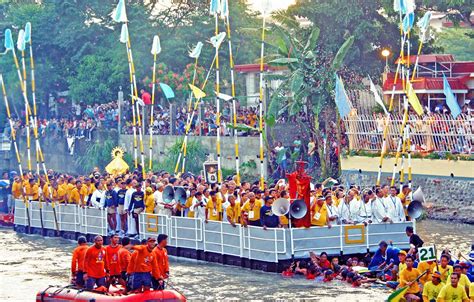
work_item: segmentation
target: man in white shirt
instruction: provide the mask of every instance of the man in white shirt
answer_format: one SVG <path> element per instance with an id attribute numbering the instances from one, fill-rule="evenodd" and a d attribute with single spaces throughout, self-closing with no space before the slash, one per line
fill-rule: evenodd
<path id="1" fill-rule="evenodd" d="M 398 195 L 398 190 L 395 186 L 391 186 L 390 189 L 390 196 L 388 196 L 387 201 L 390 205 L 390 212 L 389 214 L 394 223 L 401 222 L 405 222 L 406 220 L 403 205 L 400 198 L 396 195 Z"/>
<path id="2" fill-rule="evenodd" d="M 353 202 L 358 202 L 353 200 L 355 195 L 355 193 L 353 190 L 349 190 L 346 195 L 340 203 L 338 208 L 339 216 L 341 224 L 353 224 L 354 222 L 353 218 L 355 213 L 352 213 L 353 207 L 353 205 L 351 210 L 351 204 Z"/>
<path id="3" fill-rule="evenodd" d="M 137 233 L 135 221 L 132 216 L 132 213 L 128 213 L 128 209 L 130 204 L 132 195 L 136 190 L 135 188 L 137 184 L 137 180 L 132 180 L 129 184 L 125 195 L 124 206 L 128 215 L 127 224 L 128 222 L 128 234 L 131 235 L 136 235 Z"/>
<path id="4" fill-rule="evenodd" d="M 375 192 L 376 196 L 376 197 L 372 204 L 372 209 L 373 221 L 376 223 L 391 223 L 393 222 L 390 216 L 389 209 L 389 204 L 387 204 L 387 200 L 384 197 L 384 192 L 382 188 L 376 188 Z"/>
<path id="5" fill-rule="evenodd" d="M 339 218 L 339 213 L 337 208 L 333 205 L 333 201 L 332 196 L 330 192 L 328 192 L 325 196 L 325 200 L 328 211 L 327 212 L 329 222 L 333 225 L 334 225 L 338 224 Z"/>
<path id="6" fill-rule="evenodd" d="M 206 218 L 206 211 L 205 213 L 207 203 L 202 193 L 201 192 L 197 192 L 194 197 L 193 199 L 193 203 L 191 207 L 192 211 L 194 211 L 194 217 L 200 219 L 204 221 Z"/>
<path id="7" fill-rule="evenodd" d="M 359 223 L 363 223 L 366 225 L 372 223 L 372 201 L 375 197 L 375 195 L 372 190 L 368 190 L 363 193 L 362 198 L 359 209 L 357 215 L 357 220 Z"/>
<path id="8" fill-rule="evenodd" d="M 176 202 L 173 198 L 171 201 L 165 202 L 163 198 L 164 185 L 162 185 L 162 187 L 157 190 L 158 194 L 153 197 L 157 197 L 159 199 L 155 199 L 155 201 L 157 212 L 160 215 L 171 217 L 173 213 L 173 210 L 176 204 Z M 170 186 L 172 185 L 167 185 Z"/>

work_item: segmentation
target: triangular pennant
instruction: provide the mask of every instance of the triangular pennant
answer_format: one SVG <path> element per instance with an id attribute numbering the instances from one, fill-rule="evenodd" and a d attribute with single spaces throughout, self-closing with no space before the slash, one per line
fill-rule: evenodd
<path id="1" fill-rule="evenodd" d="M 11 31 L 10 29 L 6 29 L 5 32 L 5 43 L 4 45 L 7 50 L 14 50 L 14 44 Z"/>
<path id="2" fill-rule="evenodd" d="M 380 105 L 384 111 L 387 116 L 388 114 L 388 112 L 374 84 L 369 75 L 370 87 L 370 89 L 373 94 L 374 94 L 374 98 L 376 102 L 376 103 Z"/>
<path id="3" fill-rule="evenodd" d="M 216 91 L 217 98 L 218 98 L 225 101 L 230 101 L 234 98 L 232 96 L 225 94 L 221 93 L 217 93 Z"/>
<path id="4" fill-rule="evenodd" d="M 17 49 L 21 51 L 24 51 L 26 46 L 25 39 L 24 41 L 25 33 L 25 32 L 22 28 L 19 32 L 18 36 L 17 45 Z"/>
<path id="5" fill-rule="evenodd" d="M 191 84 L 188 84 L 192 91 L 195 98 L 197 99 L 201 99 L 205 97 L 206 95 L 202 90 L 195 86 Z"/>
<path id="6" fill-rule="evenodd" d="M 229 16 L 229 9 L 228 0 L 221 0 L 220 7 L 220 12 L 223 17 L 225 17 Z"/>
<path id="7" fill-rule="evenodd" d="M 145 106 L 145 102 L 140 98 L 130 94 L 130 97 L 141 106 L 143 107 Z"/>
<path id="8" fill-rule="evenodd" d="M 151 49 L 151 54 L 156 55 L 160 53 L 161 53 L 161 45 L 160 40 L 158 35 L 155 35 L 153 39 L 152 50 Z"/>
<path id="9" fill-rule="evenodd" d="M 407 89 L 407 93 L 408 101 L 411 105 L 417 114 L 421 116 L 423 113 L 423 108 L 413 87 L 411 83 L 408 80 L 407 84 L 408 88 Z"/>
<path id="10" fill-rule="evenodd" d="M 127 24 L 123 24 L 121 29 L 120 42 L 123 43 L 127 43 L 128 39 L 128 28 Z"/>
<path id="11" fill-rule="evenodd" d="M 221 44 L 224 40 L 226 36 L 226 33 L 224 32 L 222 32 L 217 35 L 211 38 L 210 41 L 212 45 L 216 48 L 219 48 Z"/>
<path id="12" fill-rule="evenodd" d="M 167 99 L 170 99 L 175 97 L 175 93 L 174 92 L 170 86 L 164 83 L 159 83 L 160 86 L 164 94 Z"/>
<path id="13" fill-rule="evenodd" d="M 210 14 L 218 14 L 220 11 L 220 4 L 219 0 L 211 0 L 210 5 Z"/>
<path id="14" fill-rule="evenodd" d="M 29 22 L 27 22 L 25 26 L 25 30 L 24 39 L 25 43 L 29 43 L 31 40 L 31 23 Z"/>
<path id="15" fill-rule="evenodd" d="M 190 57 L 195 59 L 199 58 L 202 50 L 203 44 L 202 42 L 198 42 L 195 47 L 189 54 Z"/>
<path id="16" fill-rule="evenodd" d="M 126 12 L 126 8 L 124 0 L 119 0 L 119 2 L 113 14 L 113 20 L 116 22 L 128 22 Z"/>

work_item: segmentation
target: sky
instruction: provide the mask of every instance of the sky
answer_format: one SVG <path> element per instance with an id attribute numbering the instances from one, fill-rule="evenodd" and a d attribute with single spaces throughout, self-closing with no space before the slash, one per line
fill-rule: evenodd
<path id="1" fill-rule="evenodd" d="M 271 0 L 272 4 L 272 10 L 284 9 L 288 7 L 289 5 L 294 4 L 295 0 Z M 249 0 L 249 3 L 251 3 L 255 10 L 260 10 L 261 6 L 260 3 L 261 5 L 262 0 Z"/>

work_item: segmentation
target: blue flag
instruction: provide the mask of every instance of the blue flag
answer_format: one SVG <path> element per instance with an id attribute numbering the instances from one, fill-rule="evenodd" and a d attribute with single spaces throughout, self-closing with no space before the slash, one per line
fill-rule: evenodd
<path id="1" fill-rule="evenodd" d="M 342 118 L 343 118 L 350 114 L 351 108 L 347 94 L 345 90 L 344 85 L 341 78 L 336 74 L 336 78 L 335 97 L 335 102 L 341 117 Z"/>
<path id="2" fill-rule="evenodd" d="M 220 11 L 220 4 L 219 0 L 211 0 L 210 5 L 210 14 L 218 14 Z"/>
<path id="3" fill-rule="evenodd" d="M 162 90 L 164 94 L 167 99 L 174 98 L 175 96 L 175 95 L 171 87 L 166 84 L 162 83 L 159 83 Z"/>
<path id="4" fill-rule="evenodd" d="M 446 77 L 443 74 L 444 95 L 445 93 L 446 99 L 446 103 L 449 108 L 451 111 L 452 116 L 455 118 L 461 114 L 461 109 L 454 94 Z"/>
<path id="5" fill-rule="evenodd" d="M 404 33 L 408 33 L 411 29 L 413 27 L 415 16 L 413 12 L 409 13 L 407 13 L 403 19 L 402 24 L 403 31 Z"/>
<path id="6" fill-rule="evenodd" d="M 5 32 L 5 40 L 4 45 L 7 51 L 12 50 L 14 50 L 14 44 L 11 31 L 10 29 L 6 29 Z"/>

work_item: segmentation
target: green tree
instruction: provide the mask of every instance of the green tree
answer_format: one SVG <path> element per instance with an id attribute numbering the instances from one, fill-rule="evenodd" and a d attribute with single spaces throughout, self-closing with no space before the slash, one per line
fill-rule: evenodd
<path id="1" fill-rule="evenodd" d="M 435 45 L 443 49 L 445 53 L 453 54 L 457 60 L 464 61 L 468 61 L 474 59 L 474 35 L 472 29 L 452 28 L 444 29 L 439 33 L 436 34 Z"/>
<path id="2" fill-rule="evenodd" d="M 335 53 L 329 53 L 318 46 L 320 34 L 320 29 L 315 26 L 309 29 L 302 28 L 290 18 L 281 19 L 280 15 L 281 22 L 285 21 L 286 27 L 274 26 L 277 36 L 272 37 L 270 44 L 276 51 L 276 58 L 268 63 L 275 65 L 287 67 L 289 71 L 285 76 L 279 77 L 283 82 L 274 94 L 268 109 L 267 120 L 274 120 L 284 109 L 290 117 L 298 115 L 305 111 L 307 125 L 300 128 L 306 129 L 307 133 L 317 139 L 319 147 L 319 161 L 321 165 L 321 177 L 339 177 L 340 167 L 338 157 L 334 158 L 329 151 L 331 150 L 330 141 L 339 141 L 339 125 L 333 96 L 334 84 L 334 74 L 341 66 L 354 41 L 354 36 L 348 37 L 341 47 Z"/>

